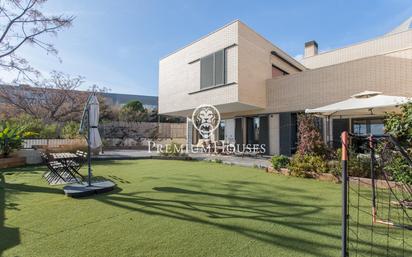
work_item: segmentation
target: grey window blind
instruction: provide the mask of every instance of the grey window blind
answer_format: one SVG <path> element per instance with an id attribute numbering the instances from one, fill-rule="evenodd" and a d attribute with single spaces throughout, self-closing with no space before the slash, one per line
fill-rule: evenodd
<path id="1" fill-rule="evenodd" d="M 213 76 L 214 68 L 214 55 L 212 54 L 201 59 L 201 89 L 204 88 L 209 87 L 214 85 L 214 74 Z"/>
<path id="2" fill-rule="evenodd" d="M 225 69 L 224 60 L 224 50 L 222 50 L 215 53 L 215 78 L 214 85 L 219 85 L 224 84 L 224 67 Z"/>
<path id="3" fill-rule="evenodd" d="M 225 83 L 225 51 L 224 49 L 217 52 L 207 56 L 200 59 L 200 67 L 201 71 L 200 76 L 200 87 L 201 89 L 217 85 L 221 85 Z"/>

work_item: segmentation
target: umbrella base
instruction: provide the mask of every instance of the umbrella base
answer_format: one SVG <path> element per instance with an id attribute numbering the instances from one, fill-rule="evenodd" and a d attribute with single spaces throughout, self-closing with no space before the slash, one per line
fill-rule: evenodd
<path id="1" fill-rule="evenodd" d="M 95 194 L 98 194 L 108 192 L 113 190 L 116 184 L 111 181 L 107 180 L 104 181 L 92 182 L 90 187 L 87 182 L 72 184 L 63 187 L 63 188 L 65 195 L 71 197 L 76 198 L 88 196 Z"/>

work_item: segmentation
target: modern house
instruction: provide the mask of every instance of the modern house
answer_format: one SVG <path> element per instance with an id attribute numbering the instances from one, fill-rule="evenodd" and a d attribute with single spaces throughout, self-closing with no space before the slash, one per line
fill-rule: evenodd
<path id="1" fill-rule="evenodd" d="M 341 48 L 320 53 L 316 41 L 305 42 L 303 59 L 298 61 L 270 42 L 240 21 L 236 20 L 163 58 L 159 63 L 159 113 L 188 117 L 188 143 L 195 144 L 199 137 L 191 124 L 190 118 L 194 109 L 201 104 L 212 104 L 220 111 L 222 118 L 221 127 L 216 132 L 215 138 L 240 143 L 258 143 L 267 145 L 271 154 L 292 154 L 296 148 L 297 134 L 297 115 L 309 108 L 315 108 L 341 101 L 363 91 L 376 91 L 388 95 L 412 97 L 412 39 L 411 18 L 392 31 L 380 37 Z M 371 131 L 382 131 L 383 125 L 382 117 L 369 116 L 335 119 L 329 123 L 323 122 L 323 131 L 330 131 L 335 142 L 339 140 L 340 131 L 349 129 L 364 133 Z M 328 123 L 331 127 L 325 130 Z"/>

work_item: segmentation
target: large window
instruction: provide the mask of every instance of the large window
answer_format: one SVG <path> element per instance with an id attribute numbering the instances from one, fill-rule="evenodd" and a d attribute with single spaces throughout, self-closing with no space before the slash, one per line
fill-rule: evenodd
<path id="1" fill-rule="evenodd" d="M 371 134 L 376 135 L 380 135 L 384 134 L 384 127 L 383 120 L 381 119 L 353 119 L 352 122 L 352 132 L 358 135 L 366 135 Z"/>
<path id="2" fill-rule="evenodd" d="M 200 65 L 201 69 L 200 80 L 201 80 L 200 87 L 201 89 L 214 86 L 225 84 L 225 51 L 224 49 L 207 56 L 200 59 Z"/>

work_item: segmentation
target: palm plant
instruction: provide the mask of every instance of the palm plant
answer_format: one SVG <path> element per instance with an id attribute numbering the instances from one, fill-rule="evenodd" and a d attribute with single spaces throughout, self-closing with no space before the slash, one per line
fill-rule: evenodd
<path id="1" fill-rule="evenodd" d="M 23 139 L 34 135 L 34 133 L 25 131 L 25 127 L 14 127 L 7 123 L 3 124 L 0 124 L 0 156 L 7 157 L 14 151 L 20 149 L 22 145 L 23 141 Z"/>

